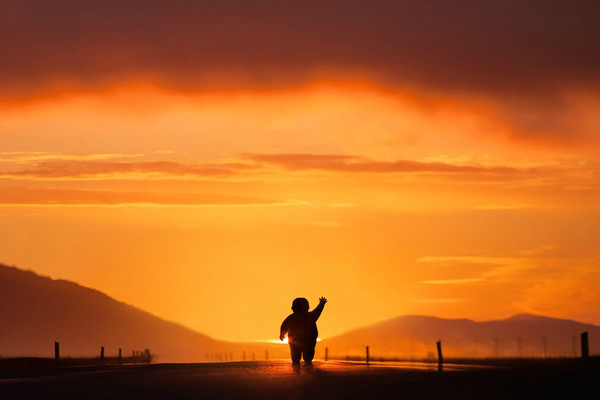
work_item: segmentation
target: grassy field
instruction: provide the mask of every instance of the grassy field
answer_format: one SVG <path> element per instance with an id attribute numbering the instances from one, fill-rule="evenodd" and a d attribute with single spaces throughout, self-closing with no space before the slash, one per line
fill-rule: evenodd
<path id="1" fill-rule="evenodd" d="M 312 367 L 293 368 L 288 361 L 239 362 L 212 364 L 169 364 L 65 367 L 33 370 L 26 374 L 21 373 L 11 376 L 5 372 L 0 381 L 0 399 L 565 399 L 600 399 L 600 361 L 594 357 L 585 363 L 581 360 L 541 361 L 490 368 L 467 368 L 439 373 L 433 369 L 412 370 L 379 365 L 368 366 L 339 362 L 317 363 Z"/>

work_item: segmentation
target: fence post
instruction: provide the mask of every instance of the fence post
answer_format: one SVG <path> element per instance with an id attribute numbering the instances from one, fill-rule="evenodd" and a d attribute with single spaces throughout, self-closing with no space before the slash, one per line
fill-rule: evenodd
<path id="1" fill-rule="evenodd" d="M 120 347 L 118 350 L 118 361 L 119 365 L 122 365 L 122 350 Z"/>
<path id="2" fill-rule="evenodd" d="M 544 358 L 547 358 L 548 356 L 548 345 L 547 336 L 544 335 L 542 338 L 542 342 L 544 354 Z"/>
<path id="3" fill-rule="evenodd" d="M 580 334 L 581 340 L 581 357 L 585 359 L 589 358 L 589 349 L 588 336 L 588 332 L 586 331 Z"/>
<path id="4" fill-rule="evenodd" d="M 265 359 L 268 360 L 269 360 L 269 353 L 267 349 L 265 352 Z"/>
<path id="5" fill-rule="evenodd" d="M 102 366 L 104 363 L 104 352 L 105 354 L 104 349 L 105 351 L 104 346 L 101 346 L 100 358 Z"/>
<path id="6" fill-rule="evenodd" d="M 58 361 L 60 360 L 60 346 L 59 342 L 55 341 L 54 344 L 54 346 L 55 360 Z"/>
<path id="7" fill-rule="evenodd" d="M 443 359 L 442 350 L 441 341 L 437 341 L 436 346 L 437 346 L 438 362 L 438 371 L 441 372 L 443 371 Z"/>
<path id="8" fill-rule="evenodd" d="M 327 363 L 328 359 L 328 347 L 326 347 L 325 350 L 325 360 Z"/>
<path id="9" fill-rule="evenodd" d="M 366 346 L 366 365 L 369 365 L 369 346 Z"/>

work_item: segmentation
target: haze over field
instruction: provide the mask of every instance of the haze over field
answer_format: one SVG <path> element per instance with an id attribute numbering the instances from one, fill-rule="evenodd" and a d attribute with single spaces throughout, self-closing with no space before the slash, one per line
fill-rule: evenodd
<path id="1" fill-rule="evenodd" d="M 341 0 L 292 2 L 271 0 L 233 1 L 53 1 L 0 1 L 0 247 L 0 261 L 55 278 L 70 280 L 215 338 L 227 340 L 274 340 L 295 296 L 307 297 L 314 308 L 320 295 L 330 299 L 318 327 L 323 338 L 402 315 L 421 314 L 485 321 L 528 312 L 600 325 L 600 208 L 600 114 L 600 10 L 595 1 L 431 1 Z"/>

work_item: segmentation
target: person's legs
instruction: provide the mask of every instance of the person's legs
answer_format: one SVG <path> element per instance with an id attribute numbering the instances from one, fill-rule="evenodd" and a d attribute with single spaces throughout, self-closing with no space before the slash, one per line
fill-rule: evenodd
<path id="1" fill-rule="evenodd" d="M 315 345 L 307 345 L 303 350 L 303 355 L 305 363 L 309 364 L 312 363 L 313 357 L 314 359 L 315 349 Z"/>
<path id="2" fill-rule="evenodd" d="M 291 357 L 292 361 L 295 365 L 299 363 L 302 356 L 302 349 L 300 346 L 289 343 Z"/>

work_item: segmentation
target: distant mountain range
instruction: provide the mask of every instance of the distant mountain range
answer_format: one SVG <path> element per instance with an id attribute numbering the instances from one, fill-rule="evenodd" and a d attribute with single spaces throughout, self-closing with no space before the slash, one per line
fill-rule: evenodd
<path id="1" fill-rule="evenodd" d="M 106 356 L 115 355 L 120 347 L 126 355 L 149 348 L 159 362 L 235 361 L 270 358 L 288 358 L 288 348 L 279 344 L 253 343 L 235 343 L 217 340 L 175 323 L 164 320 L 144 311 L 113 299 L 99 291 L 83 287 L 69 281 L 55 280 L 15 268 L 0 265 L 0 357 L 36 356 L 53 357 L 54 341 L 61 343 L 61 355 L 73 357 L 98 355 L 101 345 L 105 347 Z M 589 331 L 591 353 L 600 351 L 600 327 L 574 321 L 524 314 L 520 314 L 504 320 L 477 322 L 466 319 L 445 319 L 423 316 L 407 316 L 399 317 L 324 340 L 318 345 L 317 356 L 323 357 L 326 346 L 332 358 L 364 355 L 365 346 L 369 344 L 371 353 L 375 357 L 425 358 L 434 356 L 436 340 L 441 340 L 446 357 L 572 356 L 579 353 L 579 336 L 581 332 Z"/>
<path id="2" fill-rule="evenodd" d="M 450 357 L 519 357 L 569 356 L 580 355 L 580 333 L 588 331 L 591 354 L 600 352 L 600 327 L 575 321 L 527 314 L 519 314 L 506 319 L 482 322 L 476 322 L 466 319 L 445 319 L 433 317 L 412 315 L 399 317 L 353 331 L 322 341 L 320 347 L 329 347 L 329 354 L 334 356 L 347 354 L 352 355 L 364 355 L 365 346 L 369 344 L 371 354 L 376 357 L 433 358 L 436 354 L 436 342 L 441 340 L 444 355 Z"/>
<path id="3" fill-rule="evenodd" d="M 120 347 L 126 355 L 149 348 L 159 362 L 189 362 L 239 360 L 244 359 L 244 351 L 248 360 L 253 358 L 262 359 L 266 356 L 265 351 L 271 351 L 271 357 L 278 356 L 277 351 L 288 350 L 279 345 L 233 343 L 216 340 L 178 324 L 161 319 L 137 308 L 115 300 L 96 290 L 86 288 L 65 280 L 55 280 L 15 268 L 0 265 L 0 357 L 32 356 L 53 357 L 55 340 L 60 343 L 61 355 L 73 357 L 98 355 L 103 345 L 107 356 L 117 354 Z"/>

